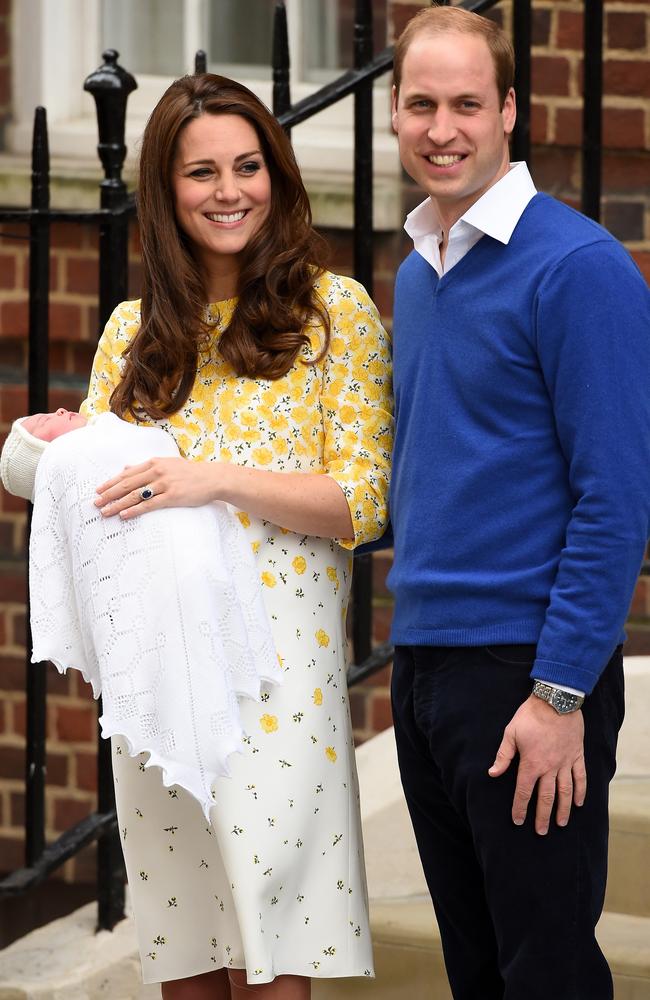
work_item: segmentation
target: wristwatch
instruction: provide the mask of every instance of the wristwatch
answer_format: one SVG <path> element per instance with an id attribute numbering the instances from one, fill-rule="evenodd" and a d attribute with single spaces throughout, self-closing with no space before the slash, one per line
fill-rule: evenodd
<path id="1" fill-rule="evenodd" d="M 535 680 L 533 686 L 532 693 L 537 697 L 547 702 L 559 715 L 568 714 L 577 711 L 582 705 L 584 701 L 584 697 L 559 688 L 554 687 L 539 680 Z"/>

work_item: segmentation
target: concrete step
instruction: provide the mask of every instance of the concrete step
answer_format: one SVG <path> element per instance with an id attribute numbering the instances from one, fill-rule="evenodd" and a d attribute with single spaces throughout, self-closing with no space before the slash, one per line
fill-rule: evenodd
<path id="1" fill-rule="evenodd" d="M 375 949 L 376 980 L 314 981 L 312 1000 L 364 1000 L 404 1000 L 452 1000 L 444 968 L 439 933 L 429 899 L 409 899 L 371 904 L 371 924 Z M 650 919 L 614 913 L 604 913 L 598 928 L 598 938 L 610 964 L 614 979 L 616 1000 L 650 1000 Z"/>
<path id="2" fill-rule="evenodd" d="M 605 906 L 606 910 L 642 917 L 650 918 L 650 778 L 628 778 L 621 776 L 613 781 L 610 791 L 610 835 L 608 885 Z M 650 937 L 647 944 L 650 950 Z"/>

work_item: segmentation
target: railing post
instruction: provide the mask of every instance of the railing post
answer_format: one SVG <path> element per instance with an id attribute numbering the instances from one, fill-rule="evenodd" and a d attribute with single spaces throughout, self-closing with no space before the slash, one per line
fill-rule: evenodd
<path id="1" fill-rule="evenodd" d="M 100 185 L 100 207 L 111 213 L 100 226 L 100 293 L 99 318 L 100 330 L 104 326 L 116 304 L 127 296 L 128 284 L 128 219 L 124 211 L 127 203 L 127 190 L 121 174 L 127 149 L 124 142 L 125 132 L 126 105 L 129 94 L 138 86 L 133 77 L 117 63 L 119 53 L 112 49 L 103 52 L 104 64 L 86 79 L 83 88 L 91 93 L 96 103 L 99 136 L 98 151 L 105 175 Z"/>
<path id="2" fill-rule="evenodd" d="M 126 103 L 129 95 L 137 86 L 134 78 L 117 63 L 118 53 L 110 48 L 103 53 L 104 64 L 85 79 L 84 88 L 92 94 L 96 102 L 99 138 L 98 151 L 105 174 L 100 186 L 100 207 L 109 213 L 100 226 L 100 296 L 99 317 L 100 329 L 105 324 L 116 304 L 128 296 L 128 241 L 127 190 L 121 174 L 126 153 L 125 138 Z M 97 858 L 98 900 L 98 929 L 111 929 L 124 915 L 124 888 L 123 865 L 118 829 L 116 824 L 98 839 Z M 102 739 L 98 733 L 98 813 L 107 813 L 115 809 L 110 741 Z"/>
<path id="3" fill-rule="evenodd" d="M 48 412 L 48 391 L 49 371 L 48 348 L 49 260 L 50 239 L 49 206 L 49 151 L 46 110 L 39 106 L 35 112 L 33 132 L 29 276 L 28 413 Z M 46 757 L 46 663 L 31 664 L 32 644 L 28 594 L 26 614 L 26 792 L 25 823 L 26 837 L 25 862 L 28 867 L 38 860 L 45 847 L 45 818 L 44 809 Z M 31 526 L 31 504 L 28 511 L 28 538 Z M 27 582 L 29 579 L 29 561 L 27 556 Z"/>
<path id="4" fill-rule="evenodd" d="M 287 16 L 285 4 L 282 0 L 276 3 L 274 14 L 272 54 L 273 86 L 273 114 L 277 117 L 289 110 L 291 106 L 290 89 L 290 54 L 289 50 Z M 290 138 L 290 128 L 285 128 L 286 133 Z"/>
<path id="5" fill-rule="evenodd" d="M 603 0 L 585 0 L 583 13 L 584 25 L 583 139 L 582 146 L 582 212 L 596 221 L 600 219 L 602 141 L 602 90 L 603 68 L 602 64 L 603 52 Z"/>
<path id="6" fill-rule="evenodd" d="M 532 19 L 531 0 L 513 0 L 513 30 L 515 57 L 515 89 L 517 105 L 517 117 L 512 142 L 512 160 L 530 162 L 531 59 Z"/>
<path id="7" fill-rule="evenodd" d="M 365 81 L 355 90 L 354 107 L 354 273 L 372 298 L 373 288 L 373 82 Z M 353 580 L 353 638 L 355 663 L 360 664 L 371 654 L 372 644 L 372 556 L 366 555 L 355 558 Z M 372 0 L 355 0 L 354 65 L 356 70 L 371 62 L 373 55 Z"/>
<path id="8" fill-rule="evenodd" d="M 197 75 L 207 73 L 207 53 L 201 49 L 196 51 L 195 56 L 195 60 L 194 73 Z"/>

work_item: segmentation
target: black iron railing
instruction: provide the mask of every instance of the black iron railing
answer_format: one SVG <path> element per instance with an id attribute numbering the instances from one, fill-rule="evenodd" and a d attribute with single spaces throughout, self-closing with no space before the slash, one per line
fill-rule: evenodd
<path id="1" fill-rule="evenodd" d="M 103 65 L 84 84 L 96 100 L 99 136 L 98 151 L 104 170 L 98 211 L 62 211 L 49 208 L 49 163 L 45 109 L 38 108 L 35 115 L 31 206 L 27 209 L 0 211 L 0 223 L 20 222 L 29 224 L 30 256 L 29 307 L 29 412 L 48 410 L 48 281 L 50 224 L 59 221 L 98 225 L 100 237 L 100 283 L 99 324 L 101 330 L 116 303 L 127 297 L 127 243 L 129 219 L 134 215 L 134 203 L 121 179 L 125 153 L 124 122 L 127 97 L 137 84 L 118 64 L 115 50 L 106 50 Z M 121 856 L 116 821 L 108 741 L 98 739 L 98 810 L 46 847 L 44 832 L 45 755 L 45 664 L 31 665 L 28 654 L 27 687 L 26 806 L 26 865 L 0 882 L 0 898 L 24 892 L 39 883 L 88 843 L 98 840 L 98 927 L 109 930 L 124 914 L 124 892 Z M 350 94 L 354 95 L 354 271 L 371 295 L 373 283 L 372 82 L 392 68 L 393 49 L 389 47 L 373 58 L 371 0 L 355 0 L 354 67 L 306 99 L 291 105 L 289 78 L 290 60 L 285 3 L 276 3 L 272 51 L 273 111 L 287 131 Z M 602 0 L 584 0 L 585 74 L 582 211 L 598 220 L 600 211 L 602 67 Z M 388 644 L 372 649 L 372 557 L 365 555 L 356 559 L 353 587 L 353 636 L 356 665 L 350 668 L 348 683 L 356 683 L 391 662 L 392 648 Z M 511 0 L 517 69 L 518 120 L 513 137 L 514 158 L 530 159 L 530 121 L 532 0 Z M 460 6 L 481 14 L 498 5 L 499 0 L 465 0 Z M 196 53 L 195 72 L 206 71 L 206 52 Z"/>

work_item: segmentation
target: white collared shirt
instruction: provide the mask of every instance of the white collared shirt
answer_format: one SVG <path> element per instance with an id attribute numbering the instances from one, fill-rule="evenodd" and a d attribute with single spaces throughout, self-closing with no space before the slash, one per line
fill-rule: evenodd
<path id="1" fill-rule="evenodd" d="M 525 162 L 511 163 L 509 172 L 481 196 L 450 229 L 443 266 L 440 256 L 440 242 L 444 236 L 438 215 L 432 199 L 428 198 L 414 209 L 407 217 L 404 228 L 413 241 L 416 250 L 435 270 L 439 277 L 447 273 L 485 234 L 507 245 L 520 218 L 529 202 L 537 192 Z"/>
<path id="2" fill-rule="evenodd" d="M 413 241 L 415 249 L 434 269 L 439 277 L 449 272 L 485 234 L 504 244 L 508 243 L 517 224 L 529 202 L 537 192 L 525 162 L 510 163 L 510 171 L 483 194 L 450 229 L 444 263 L 441 261 L 440 248 L 443 232 L 435 205 L 429 197 L 419 205 L 407 216 L 404 228 Z M 550 686 L 583 696 L 585 692 L 547 682 Z"/>

